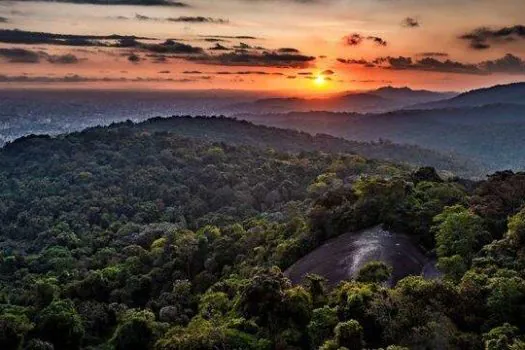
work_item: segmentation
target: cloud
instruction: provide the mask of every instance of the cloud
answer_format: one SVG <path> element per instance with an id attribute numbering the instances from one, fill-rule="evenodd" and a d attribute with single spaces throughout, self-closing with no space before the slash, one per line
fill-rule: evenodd
<path id="1" fill-rule="evenodd" d="M 218 51 L 228 51 L 231 50 L 227 47 L 220 44 L 221 43 L 216 43 L 213 47 L 209 48 L 209 50 Z"/>
<path id="2" fill-rule="evenodd" d="M 371 41 L 380 46 L 387 46 L 387 41 L 386 41 L 380 37 L 376 36 L 366 36 L 366 37 L 358 33 L 355 33 L 348 35 L 343 38 L 344 43 L 349 46 L 358 46 L 362 44 L 365 40 Z"/>
<path id="3" fill-rule="evenodd" d="M 330 76 L 335 74 L 335 72 L 334 71 L 329 69 L 330 70 L 324 70 L 321 74 L 321 75 L 326 76 Z"/>
<path id="4" fill-rule="evenodd" d="M 207 40 L 216 39 L 233 39 L 250 40 L 254 40 L 259 39 L 259 38 L 252 36 L 241 35 L 237 36 L 218 35 L 205 35 L 203 36 L 207 38 Z"/>
<path id="5" fill-rule="evenodd" d="M 344 37 L 346 44 L 346 45 L 351 46 L 357 46 L 361 44 L 364 39 L 363 36 L 357 33 L 355 33 Z"/>
<path id="6" fill-rule="evenodd" d="M 10 63 L 39 63 L 43 60 L 53 64 L 77 64 L 80 60 L 76 56 L 72 54 L 56 55 L 50 55 L 45 52 L 41 51 L 36 51 L 20 48 L 0 48 L 0 57 Z"/>
<path id="7" fill-rule="evenodd" d="M 199 16 L 179 16 L 181 17 L 172 18 L 168 18 L 165 20 L 172 22 L 194 23 L 205 23 L 224 24 L 228 24 L 230 20 L 220 18 L 216 18 Z"/>
<path id="8" fill-rule="evenodd" d="M 20 48 L 0 48 L 0 57 L 6 60 L 11 63 L 40 63 L 41 55 L 37 52 Z"/>
<path id="9" fill-rule="evenodd" d="M 508 54 L 503 57 L 495 60 L 482 62 L 480 65 L 486 72 L 491 73 L 496 73 L 519 74 L 525 74 L 525 61 L 518 57 L 511 54 Z"/>
<path id="10" fill-rule="evenodd" d="M 188 83 L 211 79 L 207 76 L 189 78 L 182 78 L 178 79 L 170 78 L 148 77 L 137 77 L 133 78 L 119 77 L 89 77 L 76 74 L 71 74 L 59 77 L 53 76 L 38 76 L 18 75 L 14 76 L 6 75 L 0 75 L 0 83 L 75 83 L 98 82 L 165 82 Z"/>
<path id="11" fill-rule="evenodd" d="M 135 54 L 131 54 L 127 57 L 128 61 L 129 61 L 133 63 L 137 63 L 141 61 L 141 60 L 140 56 L 139 56 Z"/>
<path id="12" fill-rule="evenodd" d="M 382 61 L 388 63 L 387 69 L 400 70 L 414 70 L 427 71 L 442 72 L 466 74 L 473 74 L 482 75 L 488 73 L 480 69 L 479 65 L 458 62 L 448 59 L 443 61 L 430 57 L 426 57 L 418 60 L 414 60 L 409 57 L 398 56 L 400 57 L 386 57 L 375 60 L 378 62 Z"/>
<path id="13" fill-rule="evenodd" d="M 415 28 L 420 26 L 420 24 L 418 20 L 414 18 L 410 17 L 406 17 L 402 22 L 401 24 L 403 27 L 410 28 Z"/>
<path id="14" fill-rule="evenodd" d="M 205 52 L 202 48 L 193 46 L 188 44 L 182 43 L 169 39 L 159 44 L 145 44 L 139 43 L 138 47 L 144 50 L 156 53 L 171 54 L 201 54 Z"/>
<path id="15" fill-rule="evenodd" d="M 225 42 L 229 40 L 214 38 L 205 38 L 204 40 L 208 42 Z"/>
<path id="16" fill-rule="evenodd" d="M 387 42 L 383 39 L 379 37 L 375 36 L 371 36 L 367 37 L 367 40 L 371 40 L 372 41 L 376 44 L 380 46 L 387 46 Z"/>
<path id="17" fill-rule="evenodd" d="M 8 18 L 4 17 L 1 17 L 0 15 L 0 23 L 7 23 L 9 22 Z"/>
<path id="18" fill-rule="evenodd" d="M 166 21 L 170 22 L 193 23 L 207 23 L 224 24 L 228 24 L 230 20 L 219 18 L 208 17 L 200 16 L 191 16 L 169 17 L 165 18 L 159 17 L 152 17 L 136 13 L 135 18 L 136 20 L 145 21 Z M 127 20 L 130 18 L 123 16 L 119 16 L 118 19 L 123 19 Z"/>
<path id="19" fill-rule="evenodd" d="M 377 66 L 372 62 L 370 62 L 364 59 L 351 59 L 337 58 L 337 61 L 344 64 L 351 64 L 362 65 L 369 68 Z"/>
<path id="20" fill-rule="evenodd" d="M 448 53 L 440 52 L 420 52 L 422 53 L 418 53 L 417 56 L 426 57 L 448 57 L 449 55 Z"/>
<path id="21" fill-rule="evenodd" d="M 214 65 L 237 66 L 262 66 L 271 67 L 294 68 L 304 68 L 309 66 L 315 59 L 316 57 L 299 54 L 284 54 L 272 51 L 266 51 L 262 52 L 236 52 L 226 53 L 219 55 L 205 55 L 190 57 L 186 58 L 197 63 Z"/>
<path id="22" fill-rule="evenodd" d="M 298 49 L 292 48 L 281 48 L 277 50 L 280 53 L 299 53 L 300 51 Z"/>
<path id="23" fill-rule="evenodd" d="M 206 74 L 225 75 L 272 75 L 283 76 L 284 74 L 279 72 L 275 72 L 257 71 L 221 71 L 217 72 L 208 73 Z"/>
<path id="24" fill-rule="evenodd" d="M 490 48 L 494 44 L 513 42 L 520 39 L 525 40 L 525 25 L 515 25 L 513 26 L 504 27 L 497 29 L 493 29 L 486 27 L 481 27 L 476 29 L 471 32 L 461 35 L 460 39 L 468 41 L 470 48 L 477 50 L 482 50 Z"/>
<path id="25" fill-rule="evenodd" d="M 499 59 L 485 61 L 477 63 L 465 63 L 449 59 L 441 60 L 430 56 L 440 56 L 438 55 L 429 55 L 419 59 L 414 59 L 411 57 L 406 57 L 402 56 L 394 57 L 389 56 L 385 57 L 378 57 L 372 61 L 347 59 L 338 59 L 339 62 L 349 64 L 358 64 L 366 66 L 374 66 L 385 69 L 398 70 L 410 70 L 436 72 L 464 74 L 481 75 L 487 75 L 499 73 L 508 74 L 525 74 L 525 61 L 521 58 L 511 54 L 507 54 Z M 445 57 L 449 55 L 444 55 L 440 57 Z"/>
<path id="26" fill-rule="evenodd" d="M 60 2 L 65 3 L 84 4 L 107 5 L 133 5 L 156 6 L 186 7 L 190 6 L 185 3 L 179 1 L 169 0 L 33 0 L 39 2 Z"/>
<path id="27" fill-rule="evenodd" d="M 131 36 L 111 35 L 102 36 L 100 35 L 85 35 L 63 34 L 59 34 L 43 32 L 35 32 L 18 30 L 4 29 L 0 29 L 0 42 L 4 43 L 19 44 L 47 44 L 67 46 L 112 46 L 105 41 L 120 41 L 127 40 L 131 41 L 144 40 L 155 40 L 152 38 Z"/>
<path id="28" fill-rule="evenodd" d="M 71 54 L 65 54 L 63 55 L 53 55 L 48 57 L 47 59 L 50 63 L 59 64 L 75 64 L 79 62 L 80 61 L 75 55 Z"/>

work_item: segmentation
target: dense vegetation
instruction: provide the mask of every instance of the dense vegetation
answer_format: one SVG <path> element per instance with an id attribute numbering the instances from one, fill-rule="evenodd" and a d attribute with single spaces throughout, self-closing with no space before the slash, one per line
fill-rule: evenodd
<path id="1" fill-rule="evenodd" d="M 445 349 L 525 349 L 521 336 L 525 331 L 525 285 L 523 248 L 525 244 L 525 173 L 500 172 L 479 183 L 456 179 L 443 180 L 431 167 L 417 170 L 348 153 L 311 151 L 287 152 L 247 145 L 241 141 L 235 145 L 179 136 L 160 119 L 139 125 L 125 123 L 57 137 L 31 136 L 10 143 L 0 151 L 0 342 L 2 349 L 353 349 Z M 292 286 L 282 271 L 330 237 L 378 224 L 410 234 L 431 252 L 436 253 L 443 280 L 426 280 L 418 276 L 407 277 L 390 289 L 383 284 L 392 270 L 378 262 L 366 266 L 355 278 L 328 291 L 320 276 L 308 276 L 302 286 Z M 232 130 L 232 140 L 243 138 Z"/>

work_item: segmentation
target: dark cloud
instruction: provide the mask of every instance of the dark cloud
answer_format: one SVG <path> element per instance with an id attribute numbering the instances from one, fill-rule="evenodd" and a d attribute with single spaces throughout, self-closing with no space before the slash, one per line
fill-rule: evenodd
<path id="1" fill-rule="evenodd" d="M 0 23 L 7 23 L 9 22 L 8 18 L 4 17 L 1 17 L 0 15 Z"/>
<path id="2" fill-rule="evenodd" d="M 45 52 L 41 51 L 36 51 L 20 48 L 0 48 L 0 57 L 10 63 L 39 63 L 43 60 L 53 64 L 77 64 L 80 60 L 76 56 L 72 54 L 54 55 L 50 55 Z"/>
<path id="3" fill-rule="evenodd" d="M 461 35 L 459 39 L 468 40 L 470 48 L 477 50 L 482 50 L 490 48 L 492 44 L 513 42 L 519 40 L 525 40 L 525 25 L 513 25 L 515 26 L 504 27 L 497 29 L 493 29 L 486 27 L 481 27 L 476 29 L 471 32 Z"/>
<path id="4" fill-rule="evenodd" d="M 41 58 L 41 54 L 35 51 L 19 48 L 0 48 L 0 57 L 6 60 L 11 63 L 39 63 Z"/>
<path id="5" fill-rule="evenodd" d="M 218 35 L 205 35 L 205 36 L 208 40 L 211 39 L 233 39 L 250 40 L 254 40 L 259 39 L 259 38 L 252 36 L 248 36 L 242 35 L 236 36 Z"/>
<path id="6" fill-rule="evenodd" d="M 375 64 L 364 59 L 351 59 L 337 58 L 337 61 L 344 64 L 351 64 L 362 65 L 371 68 L 371 67 L 375 67 Z"/>
<path id="7" fill-rule="evenodd" d="M 128 61 L 129 61 L 133 63 L 137 63 L 141 61 L 141 60 L 140 56 L 139 56 L 135 54 L 131 54 L 127 57 Z"/>
<path id="8" fill-rule="evenodd" d="M 41 32 L 34 32 L 18 30 L 0 29 L 0 42 L 15 44 L 47 44 L 69 46 L 110 46 L 112 45 L 102 41 L 124 41 L 126 40 L 136 42 L 139 40 L 155 40 L 152 38 L 131 36 L 111 35 L 102 36 L 96 35 L 84 35 L 60 34 Z"/>
<path id="9" fill-rule="evenodd" d="M 316 57 L 299 54 L 285 54 L 269 51 L 263 52 L 238 52 L 226 53 L 219 55 L 205 55 L 190 57 L 187 59 L 203 64 L 234 66 L 264 66 L 271 67 L 294 68 L 299 68 L 308 67 L 315 59 Z"/>
<path id="10" fill-rule="evenodd" d="M 508 54 L 503 57 L 495 60 L 482 62 L 480 65 L 481 68 L 490 73 L 496 73 L 519 74 L 525 74 L 525 61 L 518 57 L 511 54 Z"/>
<path id="11" fill-rule="evenodd" d="M 324 70 L 321 74 L 321 75 L 326 76 L 330 76 L 335 74 L 336 73 L 332 70 L 328 69 L 329 70 Z"/>
<path id="12" fill-rule="evenodd" d="M 235 49 L 246 50 L 254 48 L 248 44 L 247 44 L 243 42 L 240 42 L 242 43 L 239 43 L 239 45 L 234 46 Z"/>
<path id="13" fill-rule="evenodd" d="M 354 33 L 344 37 L 343 40 L 347 46 L 358 46 L 362 44 L 365 40 L 371 41 L 380 46 L 387 46 L 387 42 L 383 39 L 381 37 L 375 36 L 362 36 L 362 35 L 358 33 Z"/>
<path id="14" fill-rule="evenodd" d="M 218 51 L 228 51 L 231 50 L 227 47 L 220 44 L 221 43 L 216 43 L 213 47 L 209 48 L 209 50 Z"/>
<path id="15" fill-rule="evenodd" d="M 443 58 L 444 57 L 448 57 L 449 55 L 448 53 L 440 52 L 421 52 L 423 53 L 418 53 L 417 56 L 426 57 L 439 57 Z"/>
<path id="16" fill-rule="evenodd" d="M 140 20 L 153 20 L 153 18 L 151 17 L 139 14 L 136 14 L 135 17 L 135 19 Z M 126 19 L 128 18 L 124 17 L 122 18 Z"/>
<path id="17" fill-rule="evenodd" d="M 63 55 L 52 55 L 47 58 L 47 59 L 50 63 L 61 64 L 75 64 L 79 62 L 80 61 L 75 55 L 71 54 L 65 54 Z"/>
<path id="18" fill-rule="evenodd" d="M 182 43 L 169 39 L 159 44 L 144 44 L 140 43 L 137 47 L 150 52 L 166 54 L 201 54 L 205 52 L 202 48 L 193 46 L 188 44 Z"/>
<path id="19" fill-rule="evenodd" d="M 172 73 L 168 70 L 162 70 L 164 71 L 160 71 L 157 73 L 162 74 L 168 74 Z"/>
<path id="20" fill-rule="evenodd" d="M 442 72 L 466 74 L 476 74 L 480 75 L 487 73 L 477 66 L 479 65 L 458 62 L 449 59 L 441 61 L 431 57 L 426 57 L 419 60 L 414 60 L 409 57 L 398 56 L 400 57 L 387 57 L 378 59 L 377 62 L 385 62 L 389 65 L 385 68 L 397 70 L 416 70 L 427 71 Z"/>
<path id="21" fill-rule="evenodd" d="M 420 26 L 420 24 L 418 20 L 414 18 L 410 17 L 406 17 L 401 23 L 403 27 L 410 28 L 415 28 Z"/>
<path id="22" fill-rule="evenodd" d="M 172 18 L 168 18 L 165 20 L 173 22 L 194 23 L 207 23 L 224 24 L 228 24 L 230 20 L 220 18 L 216 18 L 199 16 L 179 16 L 181 17 Z"/>
<path id="23" fill-rule="evenodd" d="M 503 57 L 498 59 L 485 61 L 474 64 L 455 61 L 449 59 L 441 60 L 431 57 L 426 57 L 418 60 L 414 60 L 409 57 L 382 57 L 375 60 L 374 62 L 381 65 L 382 68 L 398 70 L 415 70 L 452 73 L 482 75 L 498 73 L 511 74 L 525 74 L 525 61 L 521 58 L 511 54 L 508 54 Z"/>
<path id="24" fill-rule="evenodd" d="M 298 49 L 292 48 L 281 48 L 277 50 L 280 53 L 299 53 L 300 51 Z"/>
<path id="25" fill-rule="evenodd" d="M 226 42 L 229 40 L 214 38 L 205 38 L 204 40 L 208 42 Z"/>
<path id="26" fill-rule="evenodd" d="M 152 17 L 140 14 L 136 14 L 135 17 L 136 20 L 145 21 L 167 21 L 171 22 L 192 23 L 206 23 L 225 24 L 229 23 L 229 20 L 220 18 L 207 17 L 201 16 L 191 16 L 169 17 L 165 18 L 157 17 Z M 128 20 L 128 17 L 121 16 L 117 19 L 123 19 Z"/>
<path id="27" fill-rule="evenodd" d="M 368 36 L 367 39 L 372 41 L 376 44 L 380 46 L 387 46 L 387 42 L 383 39 L 379 37 L 375 36 Z"/>
<path id="28" fill-rule="evenodd" d="M 194 71 L 184 71 L 183 74 L 204 74 L 200 71 L 192 70 Z"/>
<path id="29" fill-rule="evenodd" d="M 344 37 L 346 44 L 347 45 L 352 46 L 356 46 L 361 44 L 364 39 L 360 34 L 356 33 L 355 33 Z"/>
<path id="30" fill-rule="evenodd" d="M 89 77 L 76 74 L 72 74 L 60 77 L 52 76 L 36 76 L 20 75 L 14 76 L 4 75 L 0 75 L 0 83 L 75 83 L 98 82 L 165 82 L 188 83 L 204 80 L 208 80 L 211 78 L 207 76 L 200 77 L 175 79 L 174 78 L 142 77 L 129 78 L 123 77 Z"/>
<path id="31" fill-rule="evenodd" d="M 184 7 L 188 7 L 187 4 L 179 1 L 167 0 L 32 0 L 39 2 L 59 2 L 64 3 L 85 4 L 108 5 L 133 5 L 156 6 L 161 6 Z"/>
<path id="32" fill-rule="evenodd" d="M 218 71 L 220 72 L 215 72 L 209 73 L 207 74 L 224 75 L 272 75 L 283 76 L 284 74 L 279 72 L 275 72 L 255 71 Z"/>

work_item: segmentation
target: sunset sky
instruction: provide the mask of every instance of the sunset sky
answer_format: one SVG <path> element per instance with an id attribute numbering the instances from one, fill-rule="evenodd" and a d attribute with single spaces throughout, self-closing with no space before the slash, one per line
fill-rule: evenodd
<path id="1" fill-rule="evenodd" d="M 58 87 L 192 89 L 227 89 L 289 91 L 317 94 L 340 91 L 370 89 L 385 85 L 441 90 L 464 90 L 477 87 L 525 80 L 525 1 L 521 0 L 186 0 L 179 2 L 164 0 L 149 0 L 164 4 L 152 6 L 138 5 L 148 0 L 120 0 L 0 1 L 0 86 L 12 88 L 29 86 Z M 97 1 L 109 3 L 121 2 L 127 5 L 97 5 L 84 3 Z"/>

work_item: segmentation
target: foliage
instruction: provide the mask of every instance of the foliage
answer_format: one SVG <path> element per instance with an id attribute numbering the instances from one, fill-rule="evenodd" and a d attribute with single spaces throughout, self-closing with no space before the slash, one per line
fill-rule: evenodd
<path id="1" fill-rule="evenodd" d="M 409 168 L 348 153 L 297 152 L 284 153 L 269 149 L 184 138 L 164 130 L 162 119 L 138 125 L 127 123 L 56 137 L 30 137 L 11 143 L 0 151 L 0 342 L 5 349 L 150 349 L 154 350 L 217 349 L 455 349 L 522 349 L 525 329 L 525 220 L 523 174 L 498 173 L 479 183 L 442 178 L 431 167 L 409 172 Z M 391 230 L 404 232 L 436 255 L 445 278 L 431 280 L 409 275 L 390 288 L 385 285 L 393 270 L 382 262 L 369 262 L 353 280 L 343 281 L 330 290 L 321 276 L 308 275 L 303 285 L 291 285 L 285 270 L 304 255 L 343 232 L 355 231 L 380 224 Z"/>

